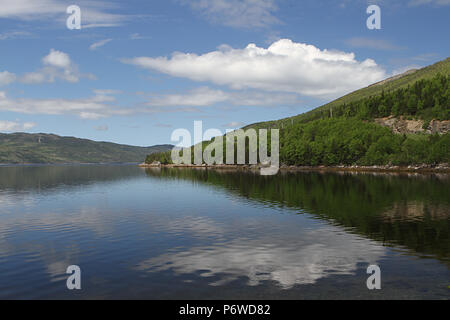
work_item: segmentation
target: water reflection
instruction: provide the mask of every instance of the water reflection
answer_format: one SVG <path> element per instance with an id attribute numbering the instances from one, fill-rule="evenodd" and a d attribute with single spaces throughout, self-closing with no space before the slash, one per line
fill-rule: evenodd
<path id="1" fill-rule="evenodd" d="M 328 227 L 323 229 L 309 230 L 302 228 L 297 228 L 294 234 L 284 234 L 282 238 L 276 233 L 261 234 L 256 238 L 239 238 L 206 246 L 194 247 L 177 252 L 166 253 L 139 263 L 137 269 L 150 272 L 158 272 L 169 270 L 179 275 L 184 274 L 194 274 L 201 270 L 200 276 L 215 279 L 208 283 L 212 286 L 221 286 L 243 277 L 248 279 L 247 286 L 257 286 L 263 281 L 275 281 L 284 289 L 290 289 L 295 285 L 314 284 L 319 279 L 336 275 L 350 275 L 355 274 L 358 264 L 368 265 L 377 262 L 383 255 L 385 251 L 382 246 L 356 236 L 343 233 L 338 227 Z M 240 232 L 245 233 L 244 229 Z"/>
<path id="2" fill-rule="evenodd" d="M 173 169 L 164 169 L 160 171 L 146 170 L 147 175 L 154 179 L 182 179 L 199 182 L 226 190 L 238 196 L 281 208 L 297 209 L 312 214 L 316 217 L 345 227 L 348 231 L 355 232 L 371 239 L 380 241 L 384 244 L 402 245 L 420 254 L 430 254 L 448 263 L 450 258 L 450 175 L 395 175 L 389 174 L 319 173 L 315 172 L 287 173 L 276 176 L 265 177 L 251 172 L 228 172 L 200 169 L 193 170 Z"/>
<path id="3" fill-rule="evenodd" d="M 450 219 L 450 212 L 449 207 L 445 205 L 435 204 L 429 204 L 421 202 L 411 201 L 406 201 L 401 203 L 395 203 L 391 208 L 386 211 L 382 212 L 381 217 L 384 221 L 390 222 L 392 223 L 396 221 L 407 221 L 412 222 L 416 221 L 433 220 L 439 221 L 440 220 L 444 221 Z"/>
<path id="4" fill-rule="evenodd" d="M 136 166 L 124 165 L 97 165 L 69 166 L 62 165 L 58 166 L 0 166 L 0 191 L 40 191 L 57 190 L 58 187 L 73 187 L 86 186 L 92 184 L 97 184 L 101 182 L 110 183 L 122 180 L 135 178 L 142 175 L 140 170 Z"/>
<path id="5" fill-rule="evenodd" d="M 0 298 L 247 298 L 362 297 L 367 297 L 365 268 L 372 263 L 381 264 L 385 286 L 380 297 L 447 297 L 449 243 L 449 180 L 444 176 L 401 176 L 301 173 L 268 177 L 251 173 L 176 169 L 143 170 L 133 166 L 90 166 L 86 167 L 42 167 L 0 168 Z M 84 275 L 82 292 L 74 293 L 65 289 L 66 267 L 72 264 L 80 265 Z"/>

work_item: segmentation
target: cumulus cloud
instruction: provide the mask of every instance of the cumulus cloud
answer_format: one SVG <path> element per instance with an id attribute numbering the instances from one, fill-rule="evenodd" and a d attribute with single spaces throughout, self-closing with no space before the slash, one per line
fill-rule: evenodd
<path id="1" fill-rule="evenodd" d="M 249 44 L 245 49 L 232 49 L 223 45 L 219 50 L 200 55 L 192 53 L 175 53 L 170 57 L 138 57 L 121 60 L 127 63 L 173 76 L 180 77 L 203 82 L 208 81 L 218 85 L 224 85 L 236 90 L 249 89 L 295 93 L 310 96 L 317 96 L 330 98 L 338 96 L 379 81 L 386 77 L 386 72 L 371 59 L 360 61 L 356 60 L 354 53 L 349 53 L 326 49 L 322 50 L 312 45 L 301 43 L 296 43 L 288 39 L 283 39 L 273 43 L 269 48 L 258 47 L 254 44 Z"/>
<path id="2" fill-rule="evenodd" d="M 0 120 L 0 131 L 5 132 L 9 132 L 26 131 L 31 129 L 36 126 L 36 124 L 32 122 L 27 122 L 23 123 L 12 121 L 8 121 Z"/>
<path id="3" fill-rule="evenodd" d="M 75 115 L 84 119 L 97 119 L 113 115 L 125 115 L 131 113 L 131 110 L 119 108 L 110 103 L 115 101 L 114 97 L 106 95 L 95 95 L 91 97 L 83 99 L 32 99 L 26 98 L 14 99 L 7 97 L 4 92 L 0 92 L 0 111 L 4 111 L 15 112 L 25 114 L 67 115 Z"/>
<path id="4" fill-rule="evenodd" d="M 0 72 L 0 86 L 7 85 L 15 81 L 16 79 L 16 75 L 7 71 L 2 71 L 4 72 Z"/>
<path id="5" fill-rule="evenodd" d="M 89 48 L 91 50 L 96 50 L 98 48 L 103 46 L 112 41 L 112 39 L 103 39 L 105 40 L 101 40 L 90 45 Z"/>
<path id="6" fill-rule="evenodd" d="M 233 27 L 243 27 L 248 28 L 257 27 L 257 28 L 270 26 L 281 22 L 272 14 L 278 9 L 274 0 L 181 0 L 180 2 L 191 7 L 194 10 L 199 12 L 211 22 Z"/>
<path id="7" fill-rule="evenodd" d="M 57 0 L 16 0 L 12 1 L 2 1 L 0 8 L 0 18 L 14 19 L 23 21 L 46 20 L 51 20 L 58 21 L 63 23 L 67 17 L 66 12 L 66 8 L 73 3 L 67 1 Z M 79 0 L 77 4 L 82 10 L 82 28 L 103 27 L 108 27 L 117 26 L 121 24 L 129 18 L 128 16 L 107 12 L 112 9 L 116 9 L 118 6 L 110 2 Z"/>
<path id="8" fill-rule="evenodd" d="M 49 54 L 42 59 L 43 63 L 46 65 L 62 68 L 69 68 L 71 65 L 71 61 L 68 54 L 67 54 L 63 52 L 52 49 L 51 49 Z"/>
<path id="9" fill-rule="evenodd" d="M 47 82 L 53 82 L 57 79 L 74 83 L 79 82 L 80 78 L 84 78 L 95 79 L 95 76 L 91 74 L 83 74 L 79 72 L 77 67 L 71 60 L 69 54 L 53 49 L 52 48 L 47 56 L 43 57 L 42 62 L 44 66 L 39 71 L 31 72 L 25 74 L 19 78 L 20 82 L 28 84 L 37 84 Z"/>

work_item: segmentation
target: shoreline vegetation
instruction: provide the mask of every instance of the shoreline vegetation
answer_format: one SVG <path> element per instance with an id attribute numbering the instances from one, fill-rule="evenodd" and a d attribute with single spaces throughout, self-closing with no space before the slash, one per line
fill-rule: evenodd
<path id="1" fill-rule="evenodd" d="M 279 169 L 284 172 L 309 171 L 332 171 L 337 172 L 341 171 L 356 172 L 380 172 L 403 173 L 443 173 L 450 174 L 450 166 L 446 163 L 436 165 L 429 165 L 425 164 L 404 166 L 382 165 L 368 166 L 350 165 L 328 166 L 294 166 L 282 165 Z M 150 163 L 152 164 L 144 163 L 137 165 L 142 168 L 183 168 L 202 169 L 225 170 L 239 170 L 246 171 L 259 170 L 268 166 L 258 165 L 211 165 L 172 164 Z"/>

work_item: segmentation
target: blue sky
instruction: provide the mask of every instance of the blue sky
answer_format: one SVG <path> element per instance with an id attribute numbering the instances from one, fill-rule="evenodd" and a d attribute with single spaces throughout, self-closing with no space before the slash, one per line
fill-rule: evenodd
<path id="1" fill-rule="evenodd" d="M 298 0 L 180 0 L 122 1 L 0 0 L 0 132 L 41 132 L 143 146 L 170 143 L 171 133 L 178 128 L 193 130 L 193 120 L 202 120 L 204 128 L 228 129 L 260 121 L 277 119 L 302 113 L 349 92 L 408 69 L 425 66 L 449 57 L 450 0 L 407 0 L 385 1 L 343 0 L 328 1 Z M 369 30 L 366 26 L 368 4 L 377 4 L 381 9 L 381 30 Z M 78 5 L 81 10 L 81 30 L 69 30 L 66 26 L 68 5 Z"/>

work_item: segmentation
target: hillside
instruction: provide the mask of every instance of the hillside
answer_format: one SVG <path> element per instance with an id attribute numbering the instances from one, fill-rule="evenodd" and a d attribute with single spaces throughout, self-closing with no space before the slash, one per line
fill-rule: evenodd
<path id="1" fill-rule="evenodd" d="M 438 74 L 446 75 L 450 75 L 450 57 L 444 60 L 418 70 L 411 70 L 404 73 L 371 85 L 348 94 L 331 102 L 305 113 L 295 116 L 278 120 L 257 123 L 246 126 L 244 129 L 253 128 L 281 128 L 291 125 L 296 122 L 305 123 L 314 120 L 322 118 L 322 114 L 331 115 L 332 112 L 336 113 L 336 109 L 343 105 L 357 102 L 370 97 L 382 95 L 384 93 L 393 92 L 398 90 L 407 88 L 421 80 L 430 80 Z"/>
<path id="2" fill-rule="evenodd" d="M 354 92 L 311 111 L 294 117 L 273 121 L 256 123 L 243 129 L 280 128 L 280 160 L 282 164 L 299 166 L 376 165 L 400 165 L 427 164 L 432 165 L 450 163 L 450 58 L 419 70 L 414 70 L 380 82 Z M 170 153 L 161 153 L 148 156 L 145 162 L 159 161 L 163 163 L 170 163 Z M 203 147 L 207 146 L 210 142 L 204 142 Z"/>
<path id="3" fill-rule="evenodd" d="M 125 162 L 142 162 L 148 154 L 159 152 L 164 152 L 169 150 L 174 146 L 168 145 L 161 145 L 149 147 L 137 147 L 133 146 L 116 144 L 107 142 L 97 142 L 85 139 L 80 139 L 72 137 L 63 137 L 51 134 L 38 134 L 15 133 L 11 134 L 0 134 L 0 164 L 60 163 L 102 163 Z"/>

